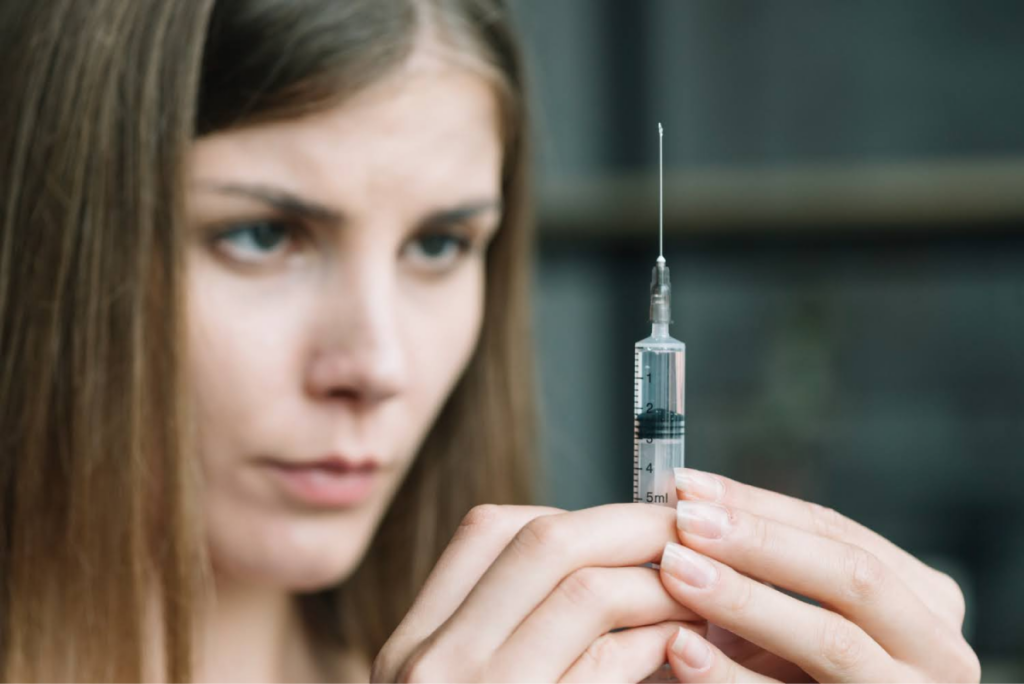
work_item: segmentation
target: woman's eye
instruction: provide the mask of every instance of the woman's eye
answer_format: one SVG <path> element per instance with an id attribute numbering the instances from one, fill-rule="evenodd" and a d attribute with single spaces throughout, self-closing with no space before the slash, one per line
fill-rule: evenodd
<path id="1" fill-rule="evenodd" d="M 218 247 L 234 259 L 245 262 L 261 262 L 278 256 L 288 251 L 294 241 L 294 228 L 284 222 L 267 220 L 241 224 L 219 233 L 215 239 Z"/>
<path id="2" fill-rule="evenodd" d="M 426 234 L 416 237 L 407 244 L 405 250 L 408 257 L 417 263 L 433 270 L 442 270 L 454 264 L 455 261 L 469 250 L 472 242 L 467 238 L 459 235 L 440 233 L 433 234 Z"/>

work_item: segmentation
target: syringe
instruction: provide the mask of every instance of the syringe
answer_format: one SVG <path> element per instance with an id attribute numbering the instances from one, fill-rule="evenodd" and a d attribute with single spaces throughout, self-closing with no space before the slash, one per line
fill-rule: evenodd
<path id="1" fill-rule="evenodd" d="M 663 252 L 663 129 L 659 122 L 659 255 L 652 273 L 650 308 L 651 335 L 635 344 L 634 401 L 634 476 L 633 501 L 675 507 L 677 502 L 673 468 L 684 466 L 685 410 L 685 345 L 668 334 L 671 321 L 671 283 Z M 677 681 L 667 662 L 643 681 L 646 684 Z M 654 563 L 648 563 L 647 567 L 658 568 Z"/>
<path id="2" fill-rule="evenodd" d="M 663 174 L 662 151 L 663 129 L 659 122 L 659 255 L 652 273 L 650 309 L 651 335 L 635 344 L 634 411 L 634 502 L 653 503 L 675 507 L 677 501 L 673 469 L 684 466 L 685 412 L 685 344 L 669 336 L 671 287 L 669 273 L 663 254 Z"/>

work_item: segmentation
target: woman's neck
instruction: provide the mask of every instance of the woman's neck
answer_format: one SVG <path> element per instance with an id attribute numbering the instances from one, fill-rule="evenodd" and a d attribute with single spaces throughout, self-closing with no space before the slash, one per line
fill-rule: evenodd
<path id="1" fill-rule="evenodd" d="M 233 582 L 218 578 L 216 585 L 216 596 L 199 620 L 200 634 L 196 644 L 198 657 L 195 675 L 196 681 L 233 681 L 260 682 L 325 681 L 336 678 L 337 672 L 324 672 L 325 665 L 332 660 L 319 656 L 309 638 L 292 594 L 264 587 Z"/>

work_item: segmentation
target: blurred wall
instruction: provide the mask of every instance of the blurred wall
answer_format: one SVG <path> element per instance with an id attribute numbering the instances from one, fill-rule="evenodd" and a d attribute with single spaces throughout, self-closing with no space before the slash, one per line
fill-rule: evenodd
<path id="1" fill-rule="evenodd" d="M 959 579 L 969 599 L 966 633 L 981 657 L 987 682 L 1024 679 L 1024 473 L 1024 185 L 1023 3 L 1014 1 L 876 0 L 825 3 L 820 0 L 513 0 L 533 66 L 540 154 L 541 235 L 536 283 L 536 334 L 540 356 L 547 502 L 569 509 L 628 499 L 632 473 L 632 343 L 648 334 L 646 293 L 657 246 L 657 121 L 665 124 L 666 254 L 674 282 L 674 334 L 688 344 L 687 464 L 835 507 Z M 701 180 L 712 177 L 722 180 L 706 193 Z"/>

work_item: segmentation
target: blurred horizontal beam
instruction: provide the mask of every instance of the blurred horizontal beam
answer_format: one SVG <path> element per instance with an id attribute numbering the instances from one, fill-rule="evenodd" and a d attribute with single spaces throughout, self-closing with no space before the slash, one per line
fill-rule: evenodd
<path id="1" fill-rule="evenodd" d="M 677 234 L 709 235 L 719 233 L 841 233 L 901 231 L 968 231 L 976 225 L 1024 225 L 1024 158 L 995 160 L 940 160 L 928 162 L 741 168 L 708 168 L 665 173 L 665 231 Z M 623 237 L 658 225 L 658 178 L 655 172 L 586 179 L 551 179 L 540 187 L 539 217 L 542 237 Z"/>

